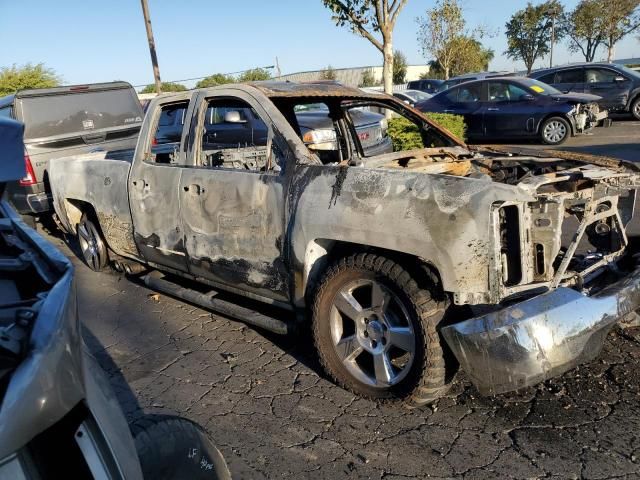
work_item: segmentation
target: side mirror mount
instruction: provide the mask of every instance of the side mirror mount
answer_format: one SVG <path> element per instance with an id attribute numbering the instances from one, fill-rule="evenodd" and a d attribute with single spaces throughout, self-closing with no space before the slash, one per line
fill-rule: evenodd
<path id="1" fill-rule="evenodd" d="M 524 94 L 519 98 L 523 101 L 531 101 L 535 100 L 535 96 L 531 94 Z"/>
<path id="2" fill-rule="evenodd" d="M 224 122 L 227 123 L 238 124 L 242 124 L 246 123 L 246 120 L 242 119 L 239 111 L 232 110 L 225 112 L 224 118 Z"/>

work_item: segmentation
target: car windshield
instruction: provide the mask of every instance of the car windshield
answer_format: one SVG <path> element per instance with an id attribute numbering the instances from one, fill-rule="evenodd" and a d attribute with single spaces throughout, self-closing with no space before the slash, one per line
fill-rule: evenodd
<path id="1" fill-rule="evenodd" d="M 318 111 L 326 111 L 329 109 L 328 108 L 325 104 L 321 103 L 312 103 L 308 104 L 300 104 L 295 106 L 293 110 L 297 113 L 299 112 Z"/>
<path id="2" fill-rule="evenodd" d="M 530 90 L 538 94 L 543 95 L 556 95 L 563 94 L 559 90 L 545 83 L 532 79 L 524 79 L 520 81 L 521 85 L 525 86 Z"/>
<path id="3" fill-rule="evenodd" d="M 420 91 L 405 91 L 404 94 L 412 99 L 417 103 L 428 99 L 432 96 L 428 94 Z"/>
<path id="4" fill-rule="evenodd" d="M 622 71 L 636 79 L 640 79 L 640 72 L 623 65 L 618 65 L 618 66 Z"/>
<path id="5" fill-rule="evenodd" d="M 473 79 L 475 78 L 469 78 L 468 80 L 452 79 L 445 81 L 437 88 L 436 92 L 441 92 L 446 90 L 465 81 L 475 80 Z"/>

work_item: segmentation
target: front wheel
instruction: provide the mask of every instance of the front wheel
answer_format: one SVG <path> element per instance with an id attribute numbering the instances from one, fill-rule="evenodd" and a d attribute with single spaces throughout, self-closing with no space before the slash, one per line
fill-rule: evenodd
<path id="1" fill-rule="evenodd" d="M 552 117 L 544 121 L 541 130 L 541 138 L 544 143 L 550 145 L 558 145 L 564 142 L 571 135 L 571 128 L 568 121 L 561 117 Z"/>
<path id="2" fill-rule="evenodd" d="M 80 248 L 82 256 L 86 264 L 94 271 L 101 271 L 108 263 L 109 259 L 106 244 L 98 228 L 85 212 L 77 226 L 77 238 Z"/>
<path id="3" fill-rule="evenodd" d="M 161 415 L 152 415 L 143 418 L 134 423 L 131 427 L 144 478 L 156 480 L 230 480 L 231 476 L 226 463 L 222 455 L 202 428 L 189 420 L 180 417 Z"/>
<path id="4" fill-rule="evenodd" d="M 439 298 L 433 285 L 419 285 L 415 278 L 399 265 L 386 257 L 372 254 L 358 254 L 343 259 L 333 265 L 323 277 L 315 299 L 313 310 L 313 331 L 316 347 L 325 370 L 339 385 L 359 395 L 378 400 L 392 400 L 401 401 L 410 406 L 419 406 L 432 402 L 447 391 L 444 354 L 436 327 L 443 317 L 447 304 L 445 298 Z"/>
<path id="5" fill-rule="evenodd" d="M 640 120 L 640 96 L 638 96 L 632 103 L 631 108 L 630 110 L 633 116 L 636 120 Z"/>

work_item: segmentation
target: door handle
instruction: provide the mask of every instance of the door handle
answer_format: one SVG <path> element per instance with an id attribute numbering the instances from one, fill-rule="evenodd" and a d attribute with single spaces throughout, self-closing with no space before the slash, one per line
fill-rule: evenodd
<path id="1" fill-rule="evenodd" d="M 204 188 L 197 184 L 190 184 L 192 185 L 187 185 L 183 187 L 184 191 L 192 194 L 193 195 L 199 195 L 204 192 Z"/>
<path id="2" fill-rule="evenodd" d="M 495 107 L 491 107 L 487 108 L 487 111 L 500 111 L 500 109 Z"/>
<path id="3" fill-rule="evenodd" d="M 444 113 L 456 113 L 457 111 L 458 110 L 450 109 L 446 109 L 445 108 Z"/>
<path id="4" fill-rule="evenodd" d="M 138 179 L 132 181 L 132 185 L 138 189 L 138 190 L 142 190 L 148 185 L 144 179 Z"/>

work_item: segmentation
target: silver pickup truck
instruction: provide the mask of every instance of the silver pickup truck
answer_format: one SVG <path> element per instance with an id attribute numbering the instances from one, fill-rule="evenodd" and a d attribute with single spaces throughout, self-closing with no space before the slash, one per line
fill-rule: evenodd
<path id="1" fill-rule="evenodd" d="M 286 333 L 299 323 L 309 321 L 320 360 L 330 377 L 347 389 L 369 398 L 397 400 L 415 406 L 426 404 L 446 392 L 453 372 L 460 366 L 482 393 L 495 394 L 524 387 L 561 373 L 597 355 L 610 328 L 621 319 L 628 320 L 640 303 L 640 275 L 636 268 L 628 225 L 632 219 L 640 175 L 636 166 L 614 160 L 559 153 L 513 154 L 490 149 L 472 149 L 407 105 L 391 97 L 329 84 L 261 82 L 195 90 L 155 99 L 149 106 L 135 152 L 104 152 L 68 158 L 51 165 L 50 178 L 56 211 L 64 230 L 77 236 L 87 264 L 96 271 L 110 263 L 133 274 L 152 269 L 143 279 L 151 287 L 276 332 Z M 404 125 L 401 135 L 414 135 L 424 148 L 387 153 L 369 156 L 355 127 L 351 113 L 369 109 L 384 112 L 394 125 Z M 334 146 L 320 156 L 306 143 L 295 113 L 305 106 L 324 104 L 334 127 L 325 137 Z M 229 298 L 232 293 L 295 312 L 297 321 L 284 321 L 287 315 L 267 315 Z M 160 135 L 163 126 L 174 121 L 181 114 L 179 136 Z M 268 133 L 256 136 L 256 122 Z M 197 282 L 176 282 L 177 276 Z"/>

